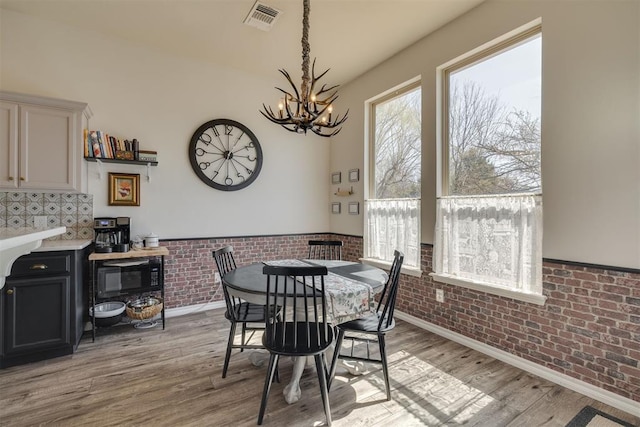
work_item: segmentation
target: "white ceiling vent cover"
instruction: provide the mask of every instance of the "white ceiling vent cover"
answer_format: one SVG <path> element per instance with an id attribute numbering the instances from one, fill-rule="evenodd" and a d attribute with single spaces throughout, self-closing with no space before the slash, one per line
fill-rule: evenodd
<path id="1" fill-rule="evenodd" d="M 273 26 L 282 12 L 263 3 L 259 0 L 257 0 L 251 9 L 244 21 L 245 24 L 252 26 L 264 31 L 269 31 Z"/>

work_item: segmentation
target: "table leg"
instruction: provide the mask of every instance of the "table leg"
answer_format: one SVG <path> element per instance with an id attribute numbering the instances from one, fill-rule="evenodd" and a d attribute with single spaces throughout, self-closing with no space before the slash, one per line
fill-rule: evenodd
<path id="1" fill-rule="evenodd" d="M 336 362 L 336 372 L 338 372 L 338 368 L 342 368 L 348 372 L 352 375 L 357 376 L 365 374 L 368 370 L 365 365 L 365 363 L 361 361 L 341 359 L 339 358 Z M 332 353 L 332 358 L 328 360 L 332 360 L 333 356 L 333 352 L 338 351 L 335 347 L 335 343 L 330 346 Z"/>
<path id="2" fill-rule="evenodd" d="M 294 360 L 293 370 L 291 379 L 283 391 L 286 403 L 291 404 L 297 402 L 301 397 L 300 380 L 305 367 L 315 366 L 310 363 L 314 359 L 310 357 L 297 357 L 292 359 Z M 358 376 L 367 372 L 367 368 L 363 362 L 338 359 L 338 367 L 341 367 L 348 371 L 351 375 Z M 253 364 L 260 367 L 268 358 L 268 354 L 267 354 L 261 365 Z"/>
<path id="3" fill-rule="evenodd" d="M 266 350 L 255 350 L 250 353 L 248 357 L 250 361 L 253 365 L 257 367 L 261 367 L 265 365 L 265 363 L 269 361 L 270 355 L 270 353 Z"/>
<path id="4" fill-rule="evenodd" d="M 300 379 L 306 367 L 314 367 L 312 357 L 293 357 L 293 370 L 290 382 L 284 388 L 283 393 L 285 400 L 289 405 L 300 400 L 301 396 Z M 352 375 L 356 376 L 361 375 L 367 372 L 367 368 L 363 362 L 338 359 L 337 366 L 346 370 Z M 249 359 L 254 366 L 260 367 L 265 366 L 270 356 L 268 351 L 264 350 L 253 350 L 249 356 Z"/>
<path id="5" fill-rule="evenodd" d="M 350 360 L 338 359 L 337 363 L 337 367 L 343 368 L 348 371 L 351 375 L 357 376 L 365 374 L 368 370 L 363 362 Z"/>
<path id="6" fill-rule="evenodd" d="M 289 383 L 285 388 L 283 392 L 286 402 L 290 404 L 296 402 L 300 399 L 301 395 L 301 391 L 299 383 L 307 361 L 307 357 L 294 357 L 294 363 L 291 381 Z"/>
<path id="7" fill-rule="evenodd" d="M 301 391 L 299 383 L 303 372 L 307 364 L 307 357 L 295 357 L 297 358 L 292 358 L 294 363 L 292 376 L 290 382 L 285 388 L 283 392 L 285 399 L 289 404 L 297 402 L 301 396 Z M 254 366 L 261 367 L 269 360 L 270 355 L 267 351 L 261 350 L 255 350 L 249 355 L 249 359 Z"/>

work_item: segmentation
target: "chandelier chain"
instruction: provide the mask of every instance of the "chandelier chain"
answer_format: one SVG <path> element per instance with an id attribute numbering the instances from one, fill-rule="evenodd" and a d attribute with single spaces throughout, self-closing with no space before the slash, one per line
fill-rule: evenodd
<path id="1" fill-rule="evenodd" d="M 310 46 L 308 33 L 309 29 L 310 0 L 304 0 L 303 5 L 303 31 L 301 43 L 302 45 L 302 75 L 301 94 L 303 101 L 308 101 L 309 83 L 309 68 Z"/>

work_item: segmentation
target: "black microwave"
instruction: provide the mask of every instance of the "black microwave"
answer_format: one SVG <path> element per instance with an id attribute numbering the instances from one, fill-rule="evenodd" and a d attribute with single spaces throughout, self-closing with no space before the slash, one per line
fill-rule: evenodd
<path id="1" fill-rule="evenodd" d="M 161 290 L 161 264 L 153 259 L 135 259 L 133 260 L 117 260 L 104 262 L 96 269 L 96 280 L 97 296 L 100 298 L 107 298 L 122 295 L 126 295 Z"/>

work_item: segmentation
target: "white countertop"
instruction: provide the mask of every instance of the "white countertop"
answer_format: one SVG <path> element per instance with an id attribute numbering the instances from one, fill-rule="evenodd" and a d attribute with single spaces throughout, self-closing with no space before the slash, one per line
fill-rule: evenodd
<path id="1" fill-rule="evenodd" d="M 83 249 L 88 246 L 92 243 L 92 239 L 74 239 L 72 240 L 43 240 L 41 246 L 33 251 L 34 252 L 56 251 L 79 250 Z"/>
<path id="2" fill-rule="evenodd" d="M 9 274 L 14 261 L 20 256 L 26 254 L 40 247 L 43 239 L 56 236 L 62 234 L 66 231 L 66 227 L 40 228 L 27 227 L 13 228 L 0 227 L 0 289 L 4 287 L 5 279 Z"/>
<path id="3" fill-rule="evenodd" d="M 27 243 L 44 239 L 62 234 L 66 231 L 66 227 L 42 228 L 26 227 L 10 228 L 0 227 L 0 251 L 7 250 Z"/>

